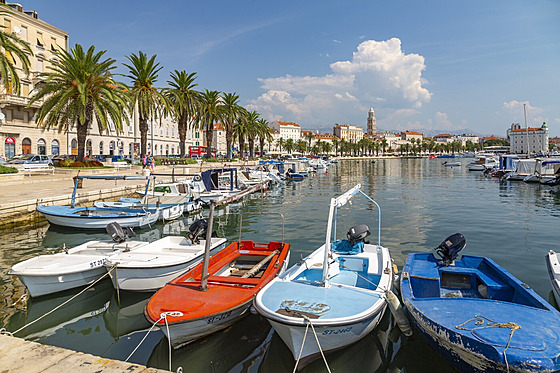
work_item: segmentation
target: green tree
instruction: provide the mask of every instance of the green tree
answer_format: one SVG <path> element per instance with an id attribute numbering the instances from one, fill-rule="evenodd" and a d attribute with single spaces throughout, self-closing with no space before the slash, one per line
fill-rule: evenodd
<path id="1" fill-rule="evenodd" d="M 268 126 L 268 121 L 262 118 L 257 121 L 257 136 L 259 141 L 260 149 L 260 156 L 262 157 L 264 153 L 264 146 L 265 142 L 269 142 L 270 143 L 273 139 L 272 131 Z"/>
<path id="2" fill-rule="evenodd" d="M 6 26 L 0 26 L 0 81 L 4 86 L 8 92 L 12 90 L 14 94 L 20 95 L 20 79 L 17 72 L 16 64 L 16 60 L 20 61 L 23 71 L 27 76 L 29 73 L 30 63 L 28 55 L 33 55 L 33 52 L 29 44 L 21 39 L 15 34 L 11 33 L 11 30 L 4 30 Z M 10 16 L 10 8 L 4 4 L 0 4 L 0 15 L 5 18 Z"/>
<path id="3" fill-rule="evenodd" d="M 196 73 L 188 73 L 184 71 L 179 71 L 175 70 L 171 75 L 171 80 L 167 82 L 171 87 L 163 90 L 169 102 L 169 109 L 173 117 L 178 122 L 179 144 L 179 153 L 182 158 L 185 154 L 185 149 L 186 135 L 191 119 L 200 100 L 200 92 L 193 89 L 198 85 L 194 82 L 196 78 Z"/>
<path id="4" fill-rule="evenodd" d="M 206 89 L 202 94 L 197 113 L 195 116 L 198 127 L 206 131 L 206 146 L 210 148 L 213 143 L 213 138 L 214 124 L 223 119 L 224 110 L 222 105 L 219 91 Z M 205 155 L 206 158 L 210 157 L 209 151 Z"/>
<path id="5" fill-rule="evenodd" d="M 285 150 L 289 153 L 292 153 L 295 148 L 294 140 L 290 138 L 285 141 L 284 146 Z"/>
<path id="6" fill-rule="evenodd" d="M 143 157 L 147 151 L 147 146 L 148 120 L 160 118 L 164 110 L 167 106 L 167 101 L 165 96 L 155 85 L 158 77 L 158 73 L 162 68 L 159 64 L 155 62 L 157 55 L 154 55 L 148 59 L 147 55 L 139 50 L 138 55 L 134 54 L 125 57 L 130 61 L 130 64 L 122 64 L 129 69 L 128 74 L 123 76 L 131 80 L 131 84 L 128 88 L 132 111 L 136 106 L 138 109 L 138 118 L 141 141 L 140 156 Z"/>
<path id="7" fill-rule="evenodd" d="M 236 123 L 239 122 L 241 116 L 245 115 L 246 111 L 243 107 L 239 105 L 239 96 L 235 93 L 223 93 L 223 112 L 222 121 L 226 135 L 226 139 L 227 159 L 231 158 L 232 154 L 232 147 L 234 139 L 234 135 L 235 127 Z"/>
<path id="8" fill-rule="evenodd" d="M 85 144 L 90 124 L 95 120 L 101 133 L 109 128 L 109 121 L 113 122 L 117 132 L 122 131 L 123 123 L 128 120 L 127 111 L 128 97 L 124 86 L 113 79 L 110 72 L 116 68 L 114 59 L 102 59 L 106 51 L 95 52 L 95 47 L 91 46 L 85 53 L 81 45 L 77 44 L 68 52 L 62 49 L 53 52 L 55 57 L 52 61 L 51 71 L 40 74 L 37 86 L 37 93 L 32 96 L 29 106 L 41 99 L 45 100 L 36 112 L 36 122 L 47 129 L 58 128 L 58 132 L 68 132 L 75 124 L 77 133 L 78 153 L 78 160 L 82 162 L 85 154 Z"/>

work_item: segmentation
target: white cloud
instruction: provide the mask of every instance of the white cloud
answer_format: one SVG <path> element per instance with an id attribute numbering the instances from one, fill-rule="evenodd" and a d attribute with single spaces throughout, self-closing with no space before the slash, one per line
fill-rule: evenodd
<path id="1" fill-rule="evenodd" d="M 426 82 L 422 77 L 422 72 L 425 68 L 424 57 L 417 54 L 406 54 L 402 51 L 401 42 L 397 37 L 386 41 L 366 40 L 359 44 L 351 60 L 334 62 L 330 65 L 331 73 L 321 76 L 295 76 L 288 74 L 281 77 L 259 79 L 261 86 L 266 92 L 250 102 L 249 109 L 258 111 L 267 119 L 280 114 L 286 120 L 297 121 L 304 126 L 340 122 L 348 123 L 358 114 L 361 119 L 373 104 L 377 113 L 381 108 L 396 113 L 400 110 L 416 110 L 431 99 L 431 93 L 423 86 Z"/>

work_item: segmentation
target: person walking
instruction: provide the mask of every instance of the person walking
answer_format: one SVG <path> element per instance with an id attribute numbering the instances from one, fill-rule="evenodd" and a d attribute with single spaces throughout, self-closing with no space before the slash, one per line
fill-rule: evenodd
<path id="1" fill-rule="evenodd" d="M 152 173 L 154 172 L 155 164 L 155 159 L 149 154 L 148 156 L 147 163 L 150 167 Z"/>
<path id="2" fill-rule="evenodd" d="M 145 153 L 142 159 L 143 170 L 144 169 L 145 169 L 147 165 L 147 156 Z"/>

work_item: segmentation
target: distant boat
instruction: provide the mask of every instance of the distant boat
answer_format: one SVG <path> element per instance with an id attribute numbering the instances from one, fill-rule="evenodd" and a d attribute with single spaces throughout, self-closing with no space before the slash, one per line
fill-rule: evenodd
<path id="1" fill-rule="evenodd" d="M 446 167 L 459 167 L 461 166 L 461 162 L 445 162 L 442 164 Z"/>
<path id="2" fill-rule="evenodd" d="M 441 154 L 443 155 L 438 155 L 437 158 L 455 158 L 455 155 L 453 154 Z"/>
<path id="3" fill-rule="evenodd" d="M 419 253 L 409 254 L 401 275 L 401 295 L 413 322 L 428 344 L 448 360 L 458 371 L 465 372 L 557 372 L 560 368 L 560 313 L 526 284 L 520 281 L 489 258 L 477 256 L 464 255 L 458 260 L 458 253 L 467 244 L 462 234 L 455 234 L 444 240 L 437 250 L 441 260 L 430 253 Z"/>

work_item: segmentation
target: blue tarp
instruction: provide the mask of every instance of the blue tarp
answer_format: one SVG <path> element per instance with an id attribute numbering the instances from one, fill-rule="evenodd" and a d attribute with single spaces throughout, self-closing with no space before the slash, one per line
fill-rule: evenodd
<path id="1" fill-rule="evenodd" d="M 331 242 L 331 249 L 334 253 L 339 254 L 345 254 L 354 255 L 363 252 L 364 241 L 356 242 L 352 247 L 349 240 L 345 239 L 339 239 Z"/>

